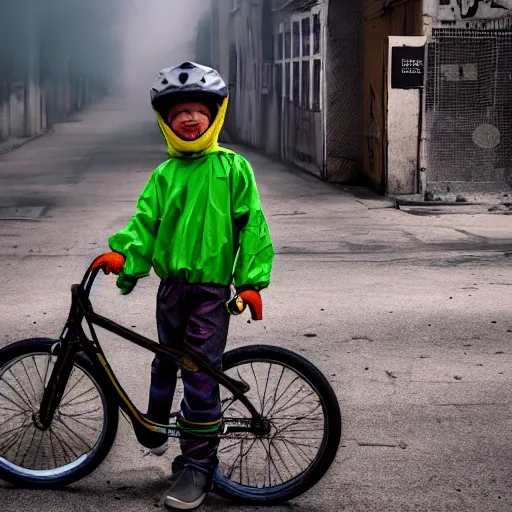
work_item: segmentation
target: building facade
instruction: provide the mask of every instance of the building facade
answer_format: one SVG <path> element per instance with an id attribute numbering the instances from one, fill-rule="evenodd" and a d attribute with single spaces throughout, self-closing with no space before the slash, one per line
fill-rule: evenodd
<path id="1" fill-rule="evenodd" d="M 366 0 L 364 18 L 364 135 L 362 176 L 378 190 L 391 195 L 419 195 L 425 198 L 453 198 L 464 192 L 478 193 L 506 189 L 512 184 L 512 150 L 510 140 L 512 125 L 512 0 L 411 0 L 404 2 Z M 393 68 L 401 52 L 415 52 L 421 62 L 422 84 L 414 86 L 394 85 L 396 78 L 411 70 Z M 410 61 L 402 58 L 402 63 Z"/>
<path id="2" fill-rule="evenodd" d="M 463 191 L 485 192 L 507 188 L 512 181 L 512 24 L 512 0 L 212 0 L 211 64 L 219 69 L 230 85 L 231 104 L 226 125 L 227 140 L 251 145 L 310 171 L 325 180 L 344 183 L 359 182 L 370 186 L 383 194 L 454 198 Z"/>
<path id="3" fill-rule="evenodd" d="M 512 0 L 496 0 L 492 2 L 480 0 L 469 0 L 462 2 L 446 1 L 425 2 L 425 12 L 432 16 L 432 25 L 425 28 L 428 37 L 426 58 L 427 68 L 424 96 L 424 112 L 425 156 L 423 165 L 425 169 L 424 188 L 429 195 L 443 195 L 455 191 L 474 190 L 484 192 L 503 189 L 512 182 Z"/>
<path id="4" fill-rule="evenodd" d="M 362 2 L 359 9 L 349 0 L 212 0 L 213 27 L 212 25 L 211 62 L 229 83 L 231 102 L 226 122 L 226 135 L 229 140 L 253 146 L 301 167 L 327 180 L 345 182 L 356 179 L 361 165 L 360 141 L 362 136 L 361 49 Z"/>

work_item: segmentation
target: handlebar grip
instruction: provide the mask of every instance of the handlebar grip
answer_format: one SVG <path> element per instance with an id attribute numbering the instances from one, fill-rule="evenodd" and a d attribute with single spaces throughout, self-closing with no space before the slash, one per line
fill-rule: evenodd
<path id="1" fill-rule="evenodd" d="M 93 270 L 98 269 L 102 269 L 106 275 L 112 273 L 118 275 L 122 271 L 126 260 L 124 256 L 119 253 L 115 252 L 110 252 L 101 255 L 96 258 L 93 262 L 91 268 Z"/>
<path id="2" fill-rule="evenodd" d="M 259 321 L 263 319 L 263 308 L 261 296 L 257 291 L 251 290 L 240 292 L 239 296 L 249 307 L 251 312 L 252 320 Z"/>
<path id="3" fill-rule="evenodd" d="M 105 263 L 103 255 L 99 255 L 101 256 L 96 257 L 92 263 L 90 269 L 91 271 L 96 270 L 100 270 L 104 267 Z"/>

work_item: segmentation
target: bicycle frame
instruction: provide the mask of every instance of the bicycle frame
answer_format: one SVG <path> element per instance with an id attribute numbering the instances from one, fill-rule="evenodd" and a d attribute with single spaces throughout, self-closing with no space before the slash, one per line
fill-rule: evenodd
<path id="1" fill-rule="evenodd" d="M 37 422 L 40 429 L 46 429 L 50 426 L 65 389 L 73 367 L 74 355 L 82 350 L 91 361 L 101 369 L 104 379 L 118 399 L 118 404 L 131 420 L 134 428 L 141 427 L 157 433 L 165 433 L 171 437 L 181 437 L 183 433 L 178 426 L 157 424 L 146 418 L 135 406 L 119 382 L 110 366 L 97 338 L 94 326 L 103 328 L 147 350 L 171 359 L 176 365 L 189 371 L 205 373 L 233 394 L 232 402 L 239 401 L 244 405 L 251 416 L 251 420 L 236 419 L 224 424 L 223 433 L 248 431 L 259 433 L 265 429 L 263 418 L 245 395 L 250 388 L 246 383 L 238 381 L 211 367 L 200 352 L 194 347 L 188 344 L 183 351 L 167 348 L 94 312 L 89 297 L 92 285 L 100 269 L 94 267 L 94 261 L 87 271 L 80 285 L 71 286 L 72 300 L 69 316 L 59 340 L 60 344 L 57 360 L 44 393 Z M 85 318 L 91 334 L 92 340 L 87 337 L 81 325 Z M 195 437 L 200 436 L 204 438 L 205 434 L 194 434 L 186 432 L 187 436 Z M 219 433 L 212 436 L 218 437 Z"/>

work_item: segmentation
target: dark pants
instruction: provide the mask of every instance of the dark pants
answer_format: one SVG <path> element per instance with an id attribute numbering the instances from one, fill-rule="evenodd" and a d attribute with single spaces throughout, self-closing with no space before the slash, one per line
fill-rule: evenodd
<path id="1" fill-rule="evenodd" d="M 159 342 L 171 348 L 182 349 L 185 342 L 192 345 L 200 350 L 213 368 L 222 369 L 222 356 L 226 345 L 229 323 L 229 314 L 226 308 L 226 303 L 230 297 L 230 286 L 212 285 L 180 284 L 163 280 L 160 285 L 157 298 L 157 322 Z M 187 428 L 198 430 L 211 428 L 212 424 L 221 419 L 221 409 L 219 387 L 215 381 L 202 373 L 195 373 L 182 369 L 181 374 L 184 387 L 184 397 L 181 404 L 181 415 Z M 152 365 L 151 383 L 148 416 L 153 422 L 168 424 L 177 378 L 177 366 L 166 358 L 156 355 Z M 211 475 L 217 464 L 218 441 L 214 439 L 190 439 L 182 438 L 180 443 L 182 454 L 179 458 L 179 463 L 195 467 Z"/>

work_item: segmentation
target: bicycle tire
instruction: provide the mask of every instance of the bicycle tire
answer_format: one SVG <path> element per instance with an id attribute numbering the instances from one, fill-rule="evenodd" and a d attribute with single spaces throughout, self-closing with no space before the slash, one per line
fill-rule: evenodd
<path id="1" fill-rule="evenodd" d="M 313 487 L 327 472 L 335 459 L 342 436 L 342 419 L 338 401 L 335 393 L 325 376 L 309 361 L 303 357 L 293 352 L 279 347 L 259 345 L 236 348 L 224 354 L 223 361 L 223 370 L 228 371 L 242 363 L 271 362 L 280 363 L 297 372 L 313 386 L 322 402 L 322 406 L 324 414 L 324 430 L 327 434 L 322 450 L 312 465 L 303 473 L 293 480 L 276 487 L 255 488 L 239 485 L 221 476 L 218 470 L 214 477 L 213 492 L 224 498 L 243 504 L 260 505 L 272 505 L 290 500 L 304 493 Z"/>
<path id="2" fill-rule="evenodd" d="M 92 454 L 87 456 L 83 462 L 54 477 L 51 470 L 44 474 L 39 474 L 34 470 L 26 470 L 27 474 L 23 474 L 19 471 L 13 471 L 0 452 L 0 479 L 20 487 L 42 489 L 63 487 L 82 479 L 96 469 L 106 458 L 115 440 L 118 428 L 119 412 L 116 399 L 106 385 L 100 372 L 83 353 L 78 353 L 75 357 L 74 365 L 92 380 L 97 389 L 103 393 L 103 428 L 101 438 L 96 445 Z M 23 356 L 51 354 L 51 349 L 59 340 L 43 338 L 34 338 L 19 341 L 9 345 L 0 350 L 0 375 L 3 368 L 7 367 L 9 363 Z"/>

